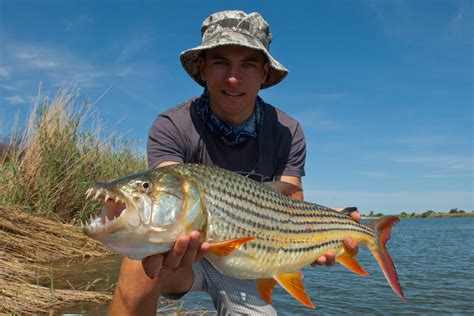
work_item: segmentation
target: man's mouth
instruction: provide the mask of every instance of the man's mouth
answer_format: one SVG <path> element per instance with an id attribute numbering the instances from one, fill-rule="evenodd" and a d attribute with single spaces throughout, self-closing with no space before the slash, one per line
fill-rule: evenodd
<path id="1" fill-rule="evenodd" d="M 227 96 L 232 97 L 239 97 L 244 95 L 245 93 L 238 92 L 234 92 L 224 91 L 223 89 L 222 93 Z"/>

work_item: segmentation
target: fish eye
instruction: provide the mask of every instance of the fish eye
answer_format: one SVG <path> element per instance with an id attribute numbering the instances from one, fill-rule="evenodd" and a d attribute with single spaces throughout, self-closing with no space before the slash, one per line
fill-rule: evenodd
<path id="1" fill-rule="evenodd" d="M 133 186 L 137 189 L 135 190 L 143 191 L 147 191 L 151 189 L 152 185 L 153 184 L 149 181 L 145 180 L 141 181 L 135 181 L 133 184 Z"/>

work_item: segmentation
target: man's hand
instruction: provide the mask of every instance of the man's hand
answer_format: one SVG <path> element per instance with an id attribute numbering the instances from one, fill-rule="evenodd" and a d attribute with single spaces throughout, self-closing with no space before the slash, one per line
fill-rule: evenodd
<path id="1" fill-rule="evenodd" d="M 322 256 L 318 257 L 316 261 L 314 261 L 311 265 L 314 267 L 321 265 L 331 266 L 335 264 L 335 260 L 336 258 L 334 253 L 329 252 Z M 342 240 L 347 248 L 355 253 L 357 253 L 358 249 L 357 245 L 354 240 L 350 237 L 347 237 Z M 355 208 L 349 215 L 352 219 L 356 221 L 360 221 L 361 217 L 357 209 Z M 333 208 L 337 211 L 342 211 L 345 209 L 343 208 Z"/>
<path id="2" fill-rule="evenodd" d="M 201 243 L 199 240 L 200 236 L 199 232 L 194 231 L 187 235 L 183 235 L 178 238 L 173 247 L 168 253 L 153 255 L 142 260 L 142 263 L 145 273 L 152 279 L 156 278 L 162 270 L 170 270 L 174 271 L 186 268 L 191 268 L 192 264 L 206 255 L 209 249 L 210 245 L 206 242 Z"/>

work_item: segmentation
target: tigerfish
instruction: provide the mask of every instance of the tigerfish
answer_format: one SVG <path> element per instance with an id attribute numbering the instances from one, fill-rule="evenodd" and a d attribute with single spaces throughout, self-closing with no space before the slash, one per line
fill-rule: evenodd
<path id="1" fill-rule="evenodd" d="M 305 290 L 300 269 L 314 262 L 316 258 L 328 252 L 336 253 L 336 261 L 357 274 L 368 275 L 355 258 L 355 253 L 345 247 L 343 238 L 350 235 L 356 242 L 366 246 L 375 258 L 392 289 L 401 299 L 405 300 L 394 265 L 385 247 L 392 227 L 400 220 L 395 216 L 386 216 L 366 224 L 355 221 L 347 215 L 327 207 L 288 197 L 281 192 L 288 194 L 301 189 L 293 185 L 279 181 L 260 183 L 224 169 L 198 164 L 177 164 L 151 170 L 106 183 L 97 183 L 86 192 L 89 197 L 102 201 L 104 205 L 100 214 L 82 227 L 85 234 L 97 240 L 116 252 L 134 259 L 142 259 L 148 256 L 169 251 L 179 236 L 194 230 L 199 231 L 203 241 L 209 242 L 211 246 L 206 258 L 222 273 L 236 278 L 255 279 L 258 293 L 270 305 L 273 287 L 278 283 L 295 298 L 307 307 L 315 308 Z"/>

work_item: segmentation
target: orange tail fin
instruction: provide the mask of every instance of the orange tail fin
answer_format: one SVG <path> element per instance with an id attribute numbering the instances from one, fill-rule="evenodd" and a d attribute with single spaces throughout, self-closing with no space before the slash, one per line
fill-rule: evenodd
<path id="1" fill-rule="evenodd" d="M 391 228 L 399 221 L 399 218 L 395 216 L 385 216 L 368 224 L 374 227 L 378 234 L 377 247 L 369 247 L 372 254 L 375 258 L 386 278 L 393 291 L 404 301 L 406 300 L 400 285 L 398 281 L 398 277 L 393 263 L 391 258 L 386 250 L 385 245 L 388 240 L 389 241 Z"/>

